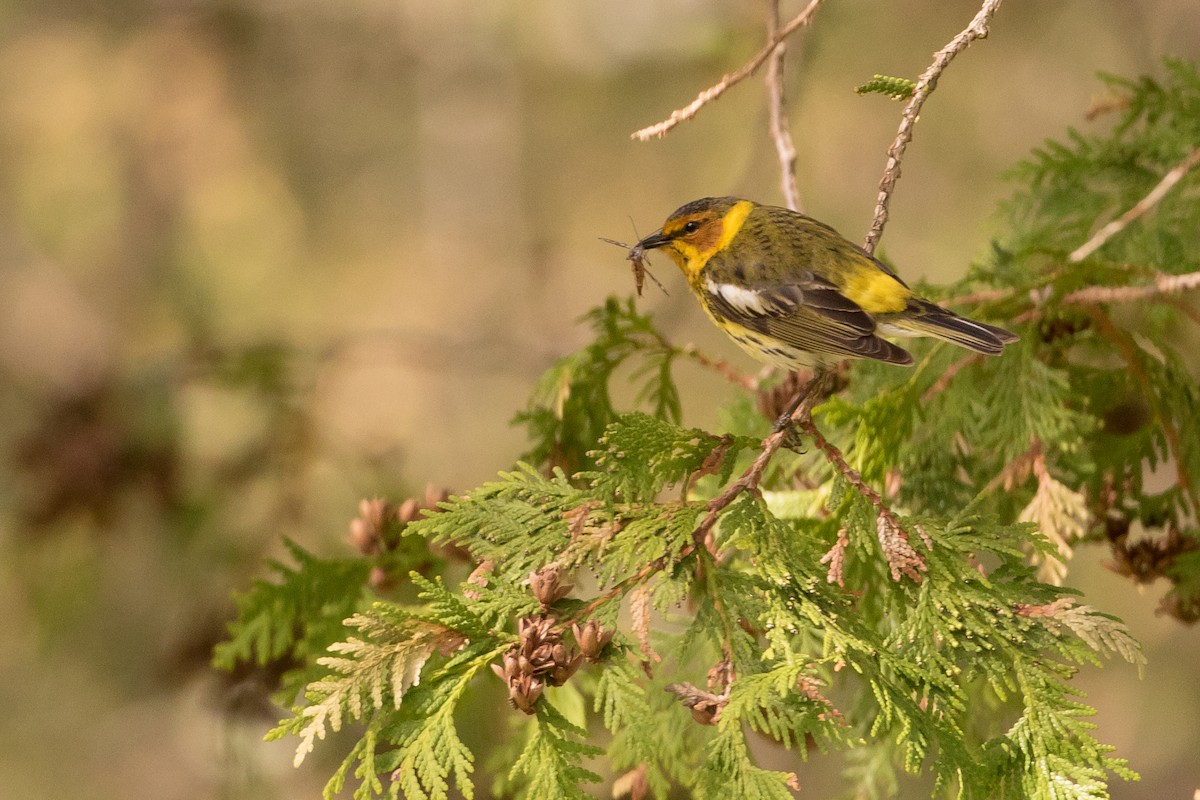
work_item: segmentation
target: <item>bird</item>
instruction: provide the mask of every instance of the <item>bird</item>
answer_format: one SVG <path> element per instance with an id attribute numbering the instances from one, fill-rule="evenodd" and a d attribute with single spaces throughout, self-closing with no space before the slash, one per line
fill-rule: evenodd
<path id="1" fill-rule="evenodd" d="M 913 355 L 884 336 L 929 336 L 987 355 L 997 355 L 1019 338 L 1007 330 L 962 316 L 914 293 L 888 266 L 823 222 L 789 209 L 729 196 L 696 199 L 673 211 L 658 231 L 638 241 L 628 252 L 637 272 L 648 250 L 662 250 L 677 264 L 711 320 L 755 359 L 790 370 L 826 370 L 846 358 L 870 359 L 897 365 L 912 365 Z"/>

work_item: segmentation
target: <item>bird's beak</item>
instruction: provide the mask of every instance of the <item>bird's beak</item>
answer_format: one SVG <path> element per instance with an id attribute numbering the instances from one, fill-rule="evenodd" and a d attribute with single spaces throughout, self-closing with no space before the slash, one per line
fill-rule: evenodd
<path id="1" fill-rule="evenodd" d="M 634 247 L 643 252 L 661 247 L 671 242 L 671 237 L 664 236 L 661 231 L 646 237 L 639 242 Z"/>

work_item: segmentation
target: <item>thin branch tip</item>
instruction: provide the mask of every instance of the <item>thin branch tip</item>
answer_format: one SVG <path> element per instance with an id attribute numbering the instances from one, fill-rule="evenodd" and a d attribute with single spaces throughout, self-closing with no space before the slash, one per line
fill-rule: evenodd
<path id="1" fill-rule="evenodd" d="M 771 53 L 766 79 L 769 97 L 770 129 L 781 171 L 781 188 L 787 207 L 794 211 L 802 211 L 795 171 L 797 153 L 792 136 L 785 106 L 785 96 L 783 80 L 785 59 L 787 50 L 787 42 L 780 42 Z M 768 16 L 768 39 L 775 39 L 779 24 L 779 0 L 770 0 L 770 10 Z"/>
<path id="2" fill-rule="evenodd" d="M 1200 164 L 1200 148 L 1197 148 L 1166 174 L 1144 198 L 1119 217 L 1101 228 L 1086 242 L 1068 256 L 1068 261 L 1075 263 L 1088 258 L 1114 236 L 1121 232 L 1133 222 L 1154 208 L 1189 171 Z"/>
<path id="3" fill-rule="evenodd" d="M 782 42 L 796 30 L 809 22 L 822 0 L 810 0 L 807 6 L 778 30 L 776 34 L 770 38 L 766 46 L 760 50 L 745 64 L 737 70 L 723 76 L 720 81 L 701 92 L 691 103 L 672 112 L 667 119 L 636 131 L 631 134 L 632 139 L 643 142 L 662 137 L 679 124 L 694 117 L 704 106 L 720 97 L 729 89 L 754 74 Z"/>
<path id="4" fill-rule="evenodd" d="M 873 254 L 878 245 L 888 218 L 890 200 L 901 172 L 901 163 L 923 105 L 936 86 L 941 75 L 953 59 L 975 40 L 987 38 L 991 21 L 1003 0 L 984 0 L 979 11 L 968 25 L 945 46 L 935 54 L 933 62 L 921 75 L 911 97 L 903 110 L 901 122 L 894 140 L 887 151 L 888 161 L 879 185 L 879 193 L 871 225 L 863 245 L 868 254 Z"/>

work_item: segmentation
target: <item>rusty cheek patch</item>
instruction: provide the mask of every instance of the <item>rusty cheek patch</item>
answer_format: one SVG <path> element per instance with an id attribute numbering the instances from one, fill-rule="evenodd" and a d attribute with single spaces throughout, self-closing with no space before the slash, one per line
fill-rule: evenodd
<path id="1" fill-rule="evenodd" d="M 696 232 L 673 240 L 671 244 L 672 255 L 683 270 L 690 275 L 697 273 L 718 248 L 722 237 L 723 225 L 720 220 L 711 220 Z"/>
<path id="2" fill-rule="evenodd" d="M 699 252 L 707 257 L 711 255 L 721 238 L 724 226 L 720 220 L 712 220 L 689 238 L 690 242 Z"/>

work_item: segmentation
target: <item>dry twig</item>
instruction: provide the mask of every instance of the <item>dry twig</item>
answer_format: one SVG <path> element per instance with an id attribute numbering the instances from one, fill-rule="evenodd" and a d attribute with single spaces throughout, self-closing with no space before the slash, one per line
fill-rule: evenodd
<path id="1" fill-rule="evenodd" d="M 890 198 L 901 171 L 901 162 L 907 146 L 912 139 L 913 129 L 925 101 L 936 87 L 940 75 L 954 58 L 974 41 L 987 37 L 990 22 L 1002 0 L 984 0 L 982 7 L 970 24 L 935 55 L 933 62 L 919 78 L 913 94 L 903 110 L 901 123 L 894 141 L 887 151 L 888 161 L 884 174 L 880 182 L 880 191 L 873 220 L 864 244 L 864 250 L 873 254 L 877 246 L 887 220 Z"/>
<path id="2" fill-rule="evenodd" d="M 1171 294 L 1200 287 L 1200 271 L 1179 275 L 1157 275 L 1151 285 L 1111 287 L 1107 286 L 1089 286 L 1066 295 L 1062 299 L 1063 304 L 1089 305 L 1112 303 L 1132 302 L 1163 294 Z"/>
<path id="3" fill-rule="evenodd" d="M 1200 164 L 1200 149 L 1199 147 L 1179 164 L 1167 173 L 1160 181 L 1144 198 L 1123 214 L 1103 227 L 1086 242 L 1070 254 L 1068 260 L 1073 263 L 1086 259 L 1112 237 L 1157 205 L 1170 190 L 1193 168 Z"/>
<path id="4" fill-rule="evenodd" d="M 787 43 L 782 41 L 774 49 L 770 57 L 766 79 L 769 95 L 770 128 L 781 169 L 781 186 L 787 207 L 794 211 L 802 211 L 795 171 L 797 154 L 791 134 L 789 122 L 786 113 L 783 77 Z M 778 36 L 779 16 L 779 0 L 771 0 L 768 16 L 768 33 L 771 40 Z"/>
<path id="5" fill-rule="evenodd" d="M 702 92 L 688 105 L 673 112 L 666 120 L 639 130 L 632 134 L 631 138 L 643 141 L 662 137 L 680 123 L 690 119 L 703 107 L 720 96 L 731 87 L 751 76 L 775 50 L 777 46 L 801 26 L 807 24 L 822 0 L 810 0 L 809 5 L 782 27 L 766 46 L 752 57 L 750 61 L 734 72 L 724 75 L 720 81 Z"/>

